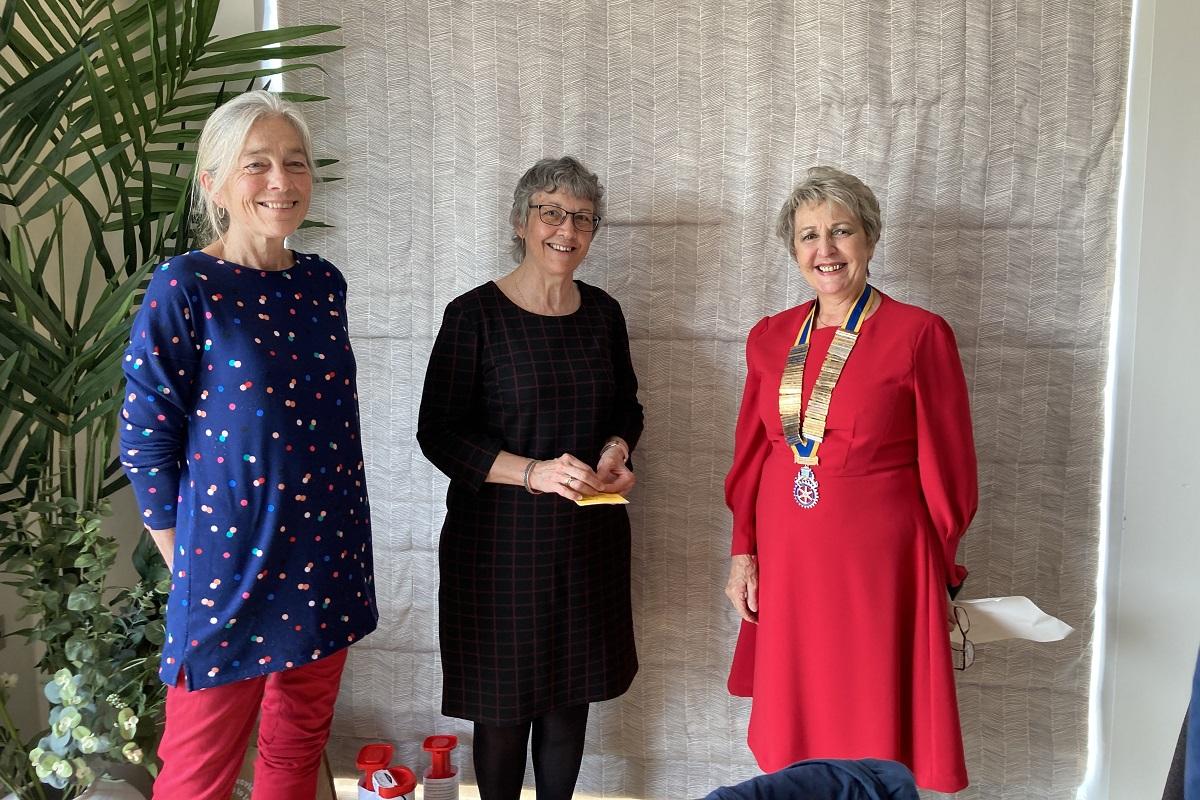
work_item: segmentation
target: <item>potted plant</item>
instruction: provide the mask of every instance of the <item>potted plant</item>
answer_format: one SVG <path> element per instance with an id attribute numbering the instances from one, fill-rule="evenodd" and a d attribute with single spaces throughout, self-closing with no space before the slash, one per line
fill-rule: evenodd
<path id="1" fill-rule="evenodd" d="M 292 43 L 337 27 L 302 26 L 216 39 L 211 34 L 220 0 L 12 0 L 0 11 L 0 42 L 6 67 L 0 90 L 0 487 L 0 571 L 20 595 L 28 626 L 17 633 L 42 648 L 37 665 L 51 709 L 45 730 L 25 741 L 0 710 L 0 786 L 22 798 L 75 796 L 115 763 L 137 764 L 152 773 L 164 692 L 155 675 L 168 575 L 144 532 L 133 557 L 140 580 L 132 587 L 109 586 L 108 574 L 118 555 L 117 538 L 103 530 L 109 496 L 125 483 L 113 451 L 122 381 L 119 358 L 147 275 L 157 261 L 193 246 L 187 214 L 194 145 L 203 122 L 215 107 L 238 92 L 261 87 L 276 74 L 319 66 L 304 59 L 338 49 L 337 45 Z M 290 93 L 289 99 L 307 103 L 325 98 Z M 0 709 L 12 688 L 0 679 Z"/>

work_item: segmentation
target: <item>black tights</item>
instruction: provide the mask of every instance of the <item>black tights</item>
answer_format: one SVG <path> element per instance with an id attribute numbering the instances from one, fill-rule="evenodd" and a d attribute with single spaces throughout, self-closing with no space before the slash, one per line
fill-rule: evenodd
<path id="1" fill-rule="evenodd" d="M 474 724 L 473 749 L 474 766 L 481 800 L 517 800 L 521 792 L 526 765 L 526 750 L 532 729 L 532 750 L 537 800 L 571 800 L 582 761 L 589 705 L 585 704 L 555 711 L 527 722 L 509 726 Z"/>

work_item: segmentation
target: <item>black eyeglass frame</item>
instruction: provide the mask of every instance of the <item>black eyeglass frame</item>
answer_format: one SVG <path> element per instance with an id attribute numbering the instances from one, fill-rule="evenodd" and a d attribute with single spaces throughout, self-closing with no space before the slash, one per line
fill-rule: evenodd
<path id="1" fill-rule="evenodd" d="M 599 227 L 602 219 L 599 215 L 583 211 L 570 211 L 555 204 L 550 203 L 536 204 L 529 203 L 528 208 L 537 210 L 539 218 L 546 224 L 556 227 L 561 227 L 569 216 L 576 230 L 584 232 L 594 233 Z M 556 223 L 551 219 L 547 219 L 545 209 L 552 209 L 563 213 L 563 218 Z M 580 226 L 580 219 L 584 221 L 592 227 Z"/>
<path id="2" fill-rule="evenodd" d="M 957 605 L 953 605 L 953 614 L 956 626 L 962 638 L 962 645 L 951 640 L 952 665 L 955 670 L 964 671 L 975 663 L 975 644 L 966 636 L 970 629 L 970 620 L 965 608 Z"/>

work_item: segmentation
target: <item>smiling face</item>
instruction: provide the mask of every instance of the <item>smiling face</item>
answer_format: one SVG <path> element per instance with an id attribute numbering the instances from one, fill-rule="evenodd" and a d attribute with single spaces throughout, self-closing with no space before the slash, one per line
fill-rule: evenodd
<path id="1" fill-rule="evenodd" d="M 305 155 L 304 143 L 297 129 L 284 117 L 270 116 L 259 119 L 251 126 L 237 160 L 223 185 L 212 194 L 214 201 L 229 214 L 229 226 L 223 238 L 227 240 L 262 243 L 280 241 L 297 230 L 308 210 L 312 192 L 312 176 Z M 212 192 L 212 175 L 202 173 L 201 182 L 204 190 Z"/>
<path id="2" fill-rule="evenodd" d="M 820 298 L 831 300 L 853 300 L 862 290 L 867 278 L 867 268 L 875 246 L 869 243 L 862 225 L 854 215 L 841 205 L 829 201 L 803 205 L 797 208 L 794 215 L 794 242 L 795 258 L 803 276 Z"/>
<path id="3" fill-rule="evenodd" d="M 535 192 L 530 201 L 530 205 L 555 204 L 569 213 L 562 225 L 556 226 L 543 222 L 537 208 L 530 208 L 525 224 L 516 226 L 515 231 L 525 241 L 525 256 L 522 264 L 533 266 L 550 275 L 570 276 L 583 260 L 590 246 L 594 232 L 576 230 L 570 214 L 580 212 L 595 215 L 595 204 L 564 191 L 544 192 Z"/>

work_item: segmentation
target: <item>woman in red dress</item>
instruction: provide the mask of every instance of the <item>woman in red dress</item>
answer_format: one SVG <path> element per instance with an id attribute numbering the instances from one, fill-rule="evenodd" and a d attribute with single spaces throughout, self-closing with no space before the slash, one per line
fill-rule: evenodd
<path id="1" fill-rule="evenodd" d="M 747 740 L 761 767 L 770 772 L 805 758 L 884 758 L 906 763 L 922 787 L 950 793 L 967 786 L 947 626 L 948 590 L 959 586 L 967 573 L 955 560 L 957 546 L 977 508 L 977 477 L 967 390 L 953 332 L 940 316 L 890 298 L 868 285 L 868 266 L 881 230 L 879 204 L 871 190 L 855 177 L 828 167 L 813 167 L 782 206 L 777 230 L 817 298 L 759 321 L 748 335 L 746 383 L 737 425 L 734 461 L 726 481 L 726 498 L 734 519 L 731 570 L 726 592 L 743 621 L 729 680 L 730 693 L 754 698 Z"/>

